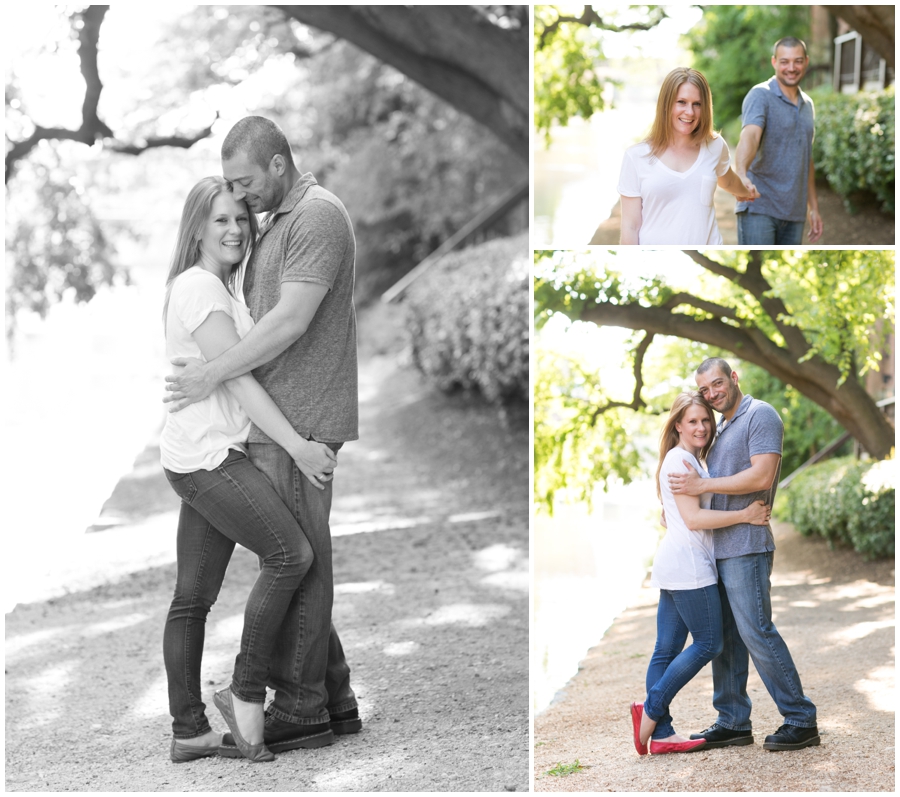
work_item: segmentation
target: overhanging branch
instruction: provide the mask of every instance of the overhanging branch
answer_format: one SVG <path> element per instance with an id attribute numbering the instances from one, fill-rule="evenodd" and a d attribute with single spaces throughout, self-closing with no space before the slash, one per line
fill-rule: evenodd
<path id="1" fill-rule="evenodd" d="M 116 139 L 113 132 L 98 116 L 98 106 L 103 87 L 98 68 L 98 50 L 100 30 L 109 6 L 103 5 L 91 5 L 74 17 L 80 19 L 81 25 L 78 30 L 80 71 L 85 81 L 85 92 L 82 107 L 82 122 L 79 128 L 46 127 L 35 124 L 32 134 L 21 141 L 8 141 L 10 147 L 5 159 L 5 182 L 8 183 L 14 172 L 15 164 L 24 158 L 43 140 L 71 140 L 90 146 L 99 140 Z M 199 141 L 211 135 L 212 124 L 197 134 L 149 138 L 140 143 L 113 143 L 109 148 L 119 153 L 137 155 L 151 148 L 166 146 L 189 148 Z"/>
<path id="2" fill-rule="evenodd" d="M 643 359 L 654 337 L 653 333 L 648 332 L 636 348 L 634 355 L 634 365 L 633 369 L 635 384 L 632 400 L 629 402 L 611 401 L 595 409 L 590 415 L 589 425 L 594 427 L 600 415 L 614 408 L 627 408 L 637 411 L 647 406 L 641 397 L 644 382 L 642 374 Z"/>
<path id="3" fill-rule="evenodd" d="M 658 20 L 642 23 L 633 23 L 622 25 L 607 22 L 590 6 L 585 6 L 581 15 L 577 17 L 569 15 L 558 15 L 556 19 L 544 27 L 539 37 L 538 44 L 538 49 L 542 49 L 545 45 L 547 37 L 556 32 L 561 24 L 566 23 L 577 24 L 588 27 L 592 25 L 611 32 L 644 31 L 652 29 L 668 16 L 663 9 L 658 9 Z"/>

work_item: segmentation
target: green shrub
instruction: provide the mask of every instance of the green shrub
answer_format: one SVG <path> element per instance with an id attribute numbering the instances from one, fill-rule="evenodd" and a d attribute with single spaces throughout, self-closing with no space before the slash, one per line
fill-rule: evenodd
<path id="1" fill-rule="evenodd" d="M 880 201 L 883 211 L 894 212 L 895 178 L 895 115 L 894 106 L 895 92 L 892 86 L 882 92 L 860 92 L 848 95 L 819 91 L 812 92 L 816 109 L 816 132 L 813 148 L 813 157 L 816 170 L 824 175 L 833 189 L 841 196 L 849 211 L 853 212 L 850 195 L 859 191 L 871 192 Z"/>
<path id="2" fill-rule="evenodd" d="M 837 543 L 850 545 L 867 559 L 894 557 L 895 460 L 861 462 L 852 457 L 842 457 L 814 466 L 797 476 L 786 490 L 788 518 L 802 534 L 808 536 L 815 533 L 825 538 L 833 549 Z"/>
<path id="3" fill-rule="evenodd" d="M 407 299 L 407 329 L 410 335 L 413 362 L 444 391 L 459 389 L 478 391 L 492 403 L 509 403 L 528 400 L 529 280 L 529 254 L 527 233 L 514 237 L 495 240 L 448 255 L 410 287 Z"/>

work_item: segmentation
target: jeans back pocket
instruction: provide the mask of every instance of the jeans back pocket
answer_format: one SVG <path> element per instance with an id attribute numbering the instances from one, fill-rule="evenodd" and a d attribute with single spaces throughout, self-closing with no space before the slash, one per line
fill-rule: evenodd
<path id="1" fill-rule="evenodd" d="M 164 471 L 168 481 L 175 492 L 183 501 L 190 504 L 197 492 L 191 473 L 177 473 L 164 468 Z"/>

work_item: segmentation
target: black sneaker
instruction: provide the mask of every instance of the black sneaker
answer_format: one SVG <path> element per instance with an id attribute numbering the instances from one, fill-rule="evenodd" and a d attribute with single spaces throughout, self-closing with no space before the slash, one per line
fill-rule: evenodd
<path id="1" fill-rule="evenodd" d="M 707 743 L 704 748 L 716 748 L 728 746 L 740 746 L 754 744 L 754 739 L 751 730 L 730 730 L 715 723 L 699 734 L 691 734 L 690 739 L 694 740 L 699 739 L 705 739 Z"/>
<path id="2" fill-rule="evenodd" d="M 821 743 L 816 725 L 809 728 L 783 724 L 775 733 L 766 737 L 763 748 L 770 751 L 797 750 L 810 746 L 817 746 Z"/>
<path id="3" fill-rule="evenodd" d="M 357 707 L 341 712 L 329 712 L 330 723 L 330 727 L 334 734 L 349 734 L 359 732 L 362 728 L 362 721 L 359 715 Z"/>

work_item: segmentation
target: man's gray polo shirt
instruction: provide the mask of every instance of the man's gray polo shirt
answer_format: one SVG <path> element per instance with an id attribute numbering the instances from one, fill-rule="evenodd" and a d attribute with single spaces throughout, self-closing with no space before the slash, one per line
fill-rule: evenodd
<path id="1" fill-rule="evenodd" d="M 770 405 L 746 395 L 731 421 L 726 423 L 723 417 L 717 426 L 717 436 L 707 460 L 708 473 L 714 478 L 732 476 L 751 467 L 751 457 L 760 454 L 776 453 L 782 455 L 783 423 L 776 410 Z M 737 524 L 714 531 L 715 557 L 721 559 L 776 550 L 771 528 L 746 524 Z M 780 461 L 770 490 L 742 495 L 713 494 L 711 510 L 737 510 L 745 508 L 758 499 L 771 505 L 775 496 L 781 465 Z"/>
<path id="2" fill-rule="evenodd" d="M 356 244 L 349 216 L 338 198 L 318 185 L 311 173 L 302 174 L 279 206 L 269 214 L 251 255 L 244 282 L 244 296 L 256 323 L 279 302 L 283 282 L 307 282 L 327 287 L 327 291 L 305 333 L 277 357 L 253 370 L 253 375 L 278 406 L 298 434 L 324 442 L 345 442 L 358 439 L 358 408 L 356 318 L 353 300 Z M 250 443 L 271 443 L 275 442 L 253 424 L 250 436 Z"/>
<path id="3" fill-rule="evenodd" d="M 748 176 L 761 195 L 753 202 L 737 202 L 736 212 L 747 211 L 754 214 L 768 215 L 784 221 L 801 222 L 806 220 L 809 167 L 811 157 L 815 115 L 813 100 L 800 89 L 796 107 L 785 95 L 774 76 L 768 81 L 754 86 L 745 97 L 742 108 L 742 125 L 755 124 L 763 129 L 758 151 L 748 171 Z"/>

